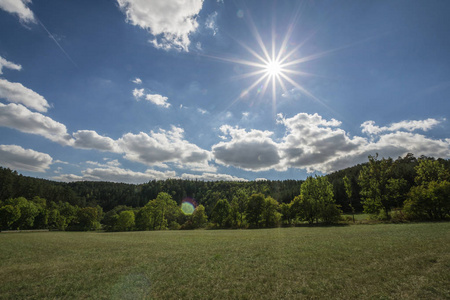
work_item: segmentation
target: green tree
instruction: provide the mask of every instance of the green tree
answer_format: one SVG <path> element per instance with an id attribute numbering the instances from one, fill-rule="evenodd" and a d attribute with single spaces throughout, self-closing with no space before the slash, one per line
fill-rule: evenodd
<path id="1" fill-rule="evenodd" d="M 208 221 L 207 215 L 206 214 L 205 209 L 203 205 L 198 205 L 191 216 L 191 220 L 192 226 L 193 229 L 205 227 Z"/>
<path id="2" fill-rule="evenodd" d="M 229 226 L 230 220 L 231 207 L 229 203 L 226 199 L 220 199 L 216 204 L 213 209 L 211 215 L 211 221 L 216 224 L 220 228 L 224 228 Z"/>
<path id="3" fill-rule="evenodd" d="M 355 219 L 354 215 L 355 213 L 355 209 L 352 202 L 352 188 L 350 180 L 347 176 L 344 176 L 343 181 L 346 194 L 348 198 L 349 206 L 351 208 L 352 214 L 353 223 L 355 223 Z"/>
<path id="4" fill-rule="evenodd" d="M 263 215 L 265 203 L 265 198 L 263 194 L 261 193 L 257 193 L 259 194 L 252 194 L 249 198 L 247 203 L 246 214 L 246 219 L 248 222 L 250 226 L 259 228 L 263 219 Z"/>
<path id="5" fill-rule="evenodd" d="M 278 225 L 281 218 L 281 214 L 278 212 L 279 204 L 276 200 L 269 196 L 264 200 L 264 207 L 262 215 L 262 222 L 266 228 L 271 227 L 277 226 Z"/>
<path id="6" fill-rule="evenodd" d="M 12 225 L 20 218 L 20 208 L 12 205 L 5 205 L 1 207 L 0 208 L 0 229 L 3 230 L 12 229 Z"/>
<path id="7" fill-rule="evenodd" d="M 135 225 L 135 215 L 133 211 L 127 210 L 129 211 L 122 211 L 118 216 L 116 224 L 116 230 L 121 231 L 128 231 L 133 229 Z"/>
<path id="8" fill-rule="evenodd" d="M 152 219 L 151 221 L 152 216 L 152 212 L 150 206 L 146 205 L 137 212 L 135 219 L 135 225 L 137 230 L 150 230 L 152 223 Z"/>
<path id="9" fill-rule="evenodd" d="M 244 190 L 243 189 L 239 189 L 235 192 L 231 205 L 232 211 L 231 211 L 233 222 L 234 220 L 234 226 L 239 227 L 244 227 L 245 212 L 246 212 L 248 201 L 248 197 Z"/>
<path id="10" fill-rule="evenodd" d="M 290 203 L 283 203 L 279 206 L 281 214 L 281 219 L 283 223 L 283 224 L 290 225 L 292 224 L 293 219 L 291 214 L 291 210 L 292 202 Z"/>
<path id="11" fill-rule="evenodd" d="M 429 160 L 420 160 L 416 170 L 417 175 L 414 181 L 420 185 L 412 187 L 409 193 L 408 198 L 405 202 L 404 209 L 406 215 L 409 219 L 418 220 L 442 220 L 450 218 L 450 185 L 448 172 L 440 162 Z"/>
<path id="12" fill-rule="evenodd" d="M 6 205 L 10 205 L 17 208 L 20 212 L 20 216 L 15 222 L 10 225 L 12 229 L 28 229 L 33 228 L 35 218 L 39 213 L 39 208 L 37 205 L 23 197 L 17 197 L 19 198 L 9 199 L 5 201 Z"/>
<path id="13" fill-rule="evenodd" d="M 299 205 L 300 207 L 300 217 L 312 224 L 315 220 L 317 224 L 320 220 L 325 223 L 335 223 L 340 217 L 340 211 L 338 207 L 335 203 L 333 192 L 333 187 L 326 177 L 319 177 L 308 177 L 306 181 L 301 186 L 300 192 L 301 196 Z"/>
<path id="14" fill-rule="evenodd" d="M 79 208 L 77 215 L 78 228 L 85 231 L 92 230 L 97 230 L 100 228 L 100 224 L 98 221 L 98 212 L 97 208 L 93 207 L 85 207 L 80 209 Z"/>
<path id="15" fill-rule="evenodd" d="M 449 170 L 445 168 L 443 164 L 438 161 L 430 159 L 419 159 L 419 164 L 415 168 L 416 173 L 415 182 L 418 185 L 426 185 L 431 182 L 436 182 L 449 181 L 450 177 Z"/>
<path id="16" fill-rule="evenodd" d="M 391 158 L 378 160 L 378 154 L 376 157 L 369 156 L 369 164 L 363 167 L 358 178 L 358 182 L 361 188 L 361 193 L 363 201 L 364 212 L 377 215 L 382 211 L 385 213 L 386 218 L 389 218 L 389 212 L 395 207 L 399 207 L 399 199 L 404 197 L 403 193 L 407 182 L 403 178 L 397 179 L 393 178 L 393 161 Z"/>

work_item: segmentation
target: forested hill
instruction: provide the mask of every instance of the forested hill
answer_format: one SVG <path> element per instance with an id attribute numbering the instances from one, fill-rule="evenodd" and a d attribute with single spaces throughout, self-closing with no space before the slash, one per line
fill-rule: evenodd
<path id="1" fill-rule="evenodd" d="M 175 179 L 169 179 L 161 181 L 154 180 L 144 184 L 131 184 L 107 182 L 84 181 L 67 183 L 53 181 L 24 176 L 7 168 L 0 167 L 0 201 L 11 198 L 24 197 L 28 199 L 38 196 L 52 202 L 66 202 L 80 207 L 100 205 L 104 211 L 108 211 L 119 205 L 124 205 L 134 207 L 142 207 L 150 200 L 155 199 L 160 192 L 167 192 L 179 204 L 186 198 L 192 198 L 199 204 L 203 204 L 207 210 L 220 199 L 226 199 L 231 201 L 237 190 L 243 190 L 246 194 L 261 193 L 267 196 L 271 196 L 281 203 L 287 203 L 300 193 L 300 186 L 303 181 L 295 180 L 273 181 L 258 181 L 242 182 L 222 181 L 210 182 Z"/>
<path id="2" fill-rule="evenodd" d="M 219 199 L 226 199 L 230 202 L 239 189 L 248 195 L 258 193 L 273 197 L 280 203 L 290 203 L 294 197 L 300 194 L 300 187 L 303 181 L 299 180 L 238 182 L 224 181 L 210 182 L 175 179 L 171 179 L 160 181 L 151 181 L 147 183 L 138 185 L 121 183 L 105 182 L 90 182 L 86 181 L 67 183 L 53 181 L 24 176 L 6 168 L 0 167 L 0 201 L 12 198 L 23 197 L 30 199 L 37 196 L 56 203 L 65 202 L 82 207 L 100 205 L 104 211 L 108 211 L 119 205 L 124 205 L 132 207 L 142 207 L 149 201 L 156 198 L 160 192 L 167 192 L 179 205 L 184 198 L 192 198 L 199 204 L 203 204 L 208 214 Z M 353 192 L 351 200 L 356 211 L 362 211 L 362 207 L 360 195 L 360 187 L 357 180 L 360 171 L 365 164 L 358 165 L 335 172 L 326 176 L 333 186 L 334 198 L 344 212 L 350 211 L 349 200 L 346 195 L 343 180 L 345 176 L 349 179 Z M 415 171 L 418 161 L 411 153 L 394 161 L 394 173 L 395 178 L 402 178 L 406 180 L 408 189 L 414 185 Z M 438 159 L 446 168 L 450 170 L 450 160 Z"/>

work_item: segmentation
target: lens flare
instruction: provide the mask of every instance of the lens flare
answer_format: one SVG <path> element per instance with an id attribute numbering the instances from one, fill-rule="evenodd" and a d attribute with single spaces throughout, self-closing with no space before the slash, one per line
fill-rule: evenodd
<path id="1" fill-rule="evenodd" d="M 197 204 L 195 200 L 191 198 L 186 198 L 182 200 L 181 209 L 183 213 L 187 215 L 191 215 L 194 211 L 197 206 Z"/>
<path id="2" fill-rule="evenodd" d="M 274 116 L 276 112 L 277 97 L 280 93 L 287 94 L 289 90 L 294 89 L 308 97 L 313 99 L 330 110 L 331 108 L 325 103 L 300 84 L 298 78 L 301 77 L 317 76 L 314 74 L 308 73 L 301 70 L 301 64 L 318 59 L 340 49 L 340 48 L 304 56 L 300 56 L 299 51 L 314 34 L 305 37 L 303 41 L 295 43 L 290 40 L 299 16 L 299 9 L 294 15 L 292 22 L 289 25 L 284 36 L 277 34 L 274 23 L 272 30 L 272 38 L 270 44 L 266 44 L 263 40 L 250 15 L 246 13 L 245 18 L 248 19 L 252 34 L 256 41 L 258 46 L 253 48 L 242 42 L 237 41 L 250 55 L 250 59 L 222 57 L 205 55 L 209 57 L 247 67 L 249 71 L 235 77 L 238 81 L 247 78 L 255 78 L 253 82 L 247 87 L 242 90 L 237 98 L 229 104 L 232 105 L 239 100 L 246 99 L 250 96 L 251 91 L 256 90 L 256 95 L 260 100 L 268 90 L 271 90 L 272 102 Z M 280 39 L 276 38 L 280 35 Z"/>

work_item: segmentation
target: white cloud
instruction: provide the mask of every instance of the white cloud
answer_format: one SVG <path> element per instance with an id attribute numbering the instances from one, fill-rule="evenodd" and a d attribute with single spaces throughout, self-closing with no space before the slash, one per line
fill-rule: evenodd
<path id="1" fill-rule="evenodd" d="M 91 130 L 80 130 L 72 134 L 75 139 L 73 146 L 77 148 L 90 149 L 94 149 L 102 151 L 116 152 L 120 152 L 117 145 L 116 141 L 108 137 L 102 136 L 96 132 Z"/>
<path id="2" fill-rule="evenodd" d="M 119 167 L 121 166 L 120 162 L 116 159 L 114 160 L 108 161 L 104 164 L 98 162 L 92 161 L 86 161 L 86 165 L 87 164 L 95 166 L 104 168 L 113 167 Z M 105 160 L 107 160 L 106 158 Z"/>
<path id="3" fill-rule="evenodd" d="M 60 174 L 62 175 L 52 177 L 53 180 L 67 182 L 71 182 L 87 180 L 81 176 L 73 174 Z"/>
<path id="4" fill-rule="evenodd" d="M 138 84 L 142 84 L 142 80 L 141 79 L 136 77 L 134 80 L 132 80 L 133 83 Z"/>
<path id="5" fill-rule="evenodd" d="M 206 173 L 204 173 L 200 175 L 188 174 L 185 173 L 181 175 L 181 179 L 190 180 L 214 181 L 248 181 L 248 180 L 234 176 L 226 174 Z"/>
<path id="6" fill-rule="evenodd" d="M 272 139 L 273 133 L 268 131 L 247 130 L 225 125 L 220 128 L 224 135 L 220 138 L 227 140 L 218 143 L 211 148 L 217 163 L 253 171 L 259 171 L 271 169 L 280 171 L 289 168 L 305 169 L 309 172 L 317 171 L 326 173 L 366 162 L 368 156 L 377 153 L 381 156 L 397 158 L 410 152 L 418 156 L 422 155 L 446 158 L 450 157 L 450 139 L 440 140 L 409 132 L 418 129 L 426 131 L 440 123 L 433 119 L 413 121 L 402 121 L 381 129 L 371 128 L 372 122 L 365 122 L 362 126 L 369 132 L 376 132 L 380 135 L 370 141 L 366 138 L 358 136 L 350 137 L 347 132 L 340 128 L 341 122 L 334 119 L 327 120 L 316 114 L 300 113 L 291 118 L 286 118 L 279 114 L 277 123 L 286 126 L 286 131 L 282 140 L 278 143 Z M 395 132 L 385 134 L 381 132 L 390 130 Z"/>
<path id="7" fill-rule="evenodd" d="M 218 14 L 216 11 L 215 11 L 207 17 L 205 24 L 206 28 L 210 29 L 213 33 L 213 35 L 216 35 L 218 31 L 218 26 L 217 28 L 216 22 Z"/>
<path id="8" fill-rule="evenodd" d="M 158 94 L 147 94 L 145 99 L 159 106 L 164 106 L 162 107 L 168 108 L 172 105 L 171 104 L 167 102 L 168 98 L 169 97 L 165 97 Z"/>
<path id="9" fill-rule="evenodd" d="M 207 151 L 200 148 L 196 145 L 185 140 L 183 136 L 184 132 L 183 129 L 173 126 L 169 132 L 161 129 L 157 132 L 152 131 L 148 134 L 143 132 L 136 134 L 128 133 L 118 140 L 119 145 L 125 154 L 124 158 L 151 166 L 159 166 L 169 162 L 176 163 L 181 167 L 195 166 L 199 170 L 201 165 L 205 169 L 209 169 L 208 161 L 211 160 L 211 154 Z"/>
<path id="10" fill-rule="evenodd" d="M 277 122 L 286 126 L 286 134 L 280 147 L 283 159 L 282 164 L 284 168 L 290 167 L 305 168 L 309 171 L 318 170 L 317 167 L 333 159 L 337 156 L 346 154 L 367 143 L 365 139 L 357 137 L 352 139 L 348 137 L 345 131 L 336 127 L 342 123 L 334 119 L 327 121 L 317 114 L 312 115 L 304 113 L 300 113 L 291 118 L 285 118 L 280 114 Z M 322 167 L 319 171 L 324 171 Z"/>
<path id="11" fill-rule="evenodd" d="M 133 89 L 133 93 L 132 91 L 134 97 L 138 100 L 142 97 L 144 96 L 144 91 L 143 87 L 142 89 L 138 89 L 137 88 Z"/>
<path id="12" fill-rule="evenodd" d="M 217 162 L 226 166 L 232 166 L 244 169 L 244 170 L 259 171 L 270 169 L 278 165 L 280 161 L 280 156 L 278 150 L 278 146 L 270 137 L 274 133 L 267 131 L 262 131 L 253 129 L 248 132 L 244 129 L 240 129 L 237 127 L 232 127 L 224 124 L 220 129 L 225 136 L 230 136 L 232 140 L 228 141 L 220 142 L 212 147 L 213 154 Z"/>
<path id="13" fill-rule="evenodd" d="M 108 167 L 94 168 L 89 168 L 82 171 L 82 176 L 71 174 L 62 174 L 58 176 L 53 177 L 54 180 L 64 181 L 68 182 L 73 181 L 79 181 L 83 180 L 90 181 L 102 181 L 119 182 L 136 184 L 143 183 L 147 182 L 151 180 L 162 180 L 170 178 L 175 178 L 177 174 L 173 171 L 169 171 L 163 172 L 150 169 L 143 172 L 136 172 L 128 169 L 124 169 L 113 166 L 106 166 Z"/>
<path id="14" fill-rule="evenodd" d="M 12 62 L 8 61 L 2 57 L 0 55 L 0 75 L 3 74 L 2 71 L 3 68 L 7 68 L 9 69 L 16 70 L 20 71 L 22 67 L 21 66 L 21 65 L 16 64 Z"/>
<path id="15" fill-rule="evenodd" d="M 31 3 L 31 0 L 0 0 L 0 9 L 2 9 L 8 12 L 9 13 L 14 14 L 18 16 L 21 22 L 29 23 L 30 22 L 34 22 L 36 21 L 33 13 L 27 6 L 27 4 Z"/>
<path id="16" fill-rule="evenodd" d="M 6 105 L 0 103 L 0 126 L 8 127 L 27 133 L 40 135 L 50 140 L 58 143 L 62 145 L 71 145 L 74 141 L 67 132 L 66 126 L 48 117 L 36 112 L 32 112 L 22 105 L 13 103 Z"/>
<path id="17" fill-rule="evenodd" d="M 14 145 L 0 145 L 0 164 L 3 166 L 8 167 L 14 170 L 21 170 L 35 172 L 45 172 L 49 167 L 52 163 L 52 157 L 45 153 L 35 151 L 31 149 L 25 149 L 20 146 Z"/>
<path id="18" fill-rule="evenodd" d="M 7 101 L 15 103 L 20 103 L 28 107 L 36 110 L 40 112 L 47 112 L 47 110 L 50 106 L 44 97 L 40 95 L 32 90 L 25 87 L 19 83 L 14 83 L 0 78 L 0 98 L 6 99 Z"/>
<path id="19" fill-rule="evenodd" d="M 120 8 L 126 14 L 127 20 L 130 24 L 137 26 L 149 31 L 155 38 L 150 42 L 157 48 L 166 50 L 173 49 L 187 51 L 190 44 L 189 35 L 197 30 L 198 25 L 196 17 L 202 8 L 203 0 L 155 0 L 151 1 L 143 0 L 117 0 Z"/>
<path id="20" fill-rule="evenodd" d="M 410 120 L 402 121 L 397 123 L 393 123 L 389 126 L 380 127 L 376 125 L 374 121 L 366 121 L 361 125 L 363 134 L 364 133 L 373 135 L 377 135 L 382 132 L 389 131 L 393 132 L 394 131 L 405 130 L 410 132 L 417 130 L 427 131 L 431 129 L 437 125 L 441 123 L 441 121 L 431 118 L 424 120 Z"/>

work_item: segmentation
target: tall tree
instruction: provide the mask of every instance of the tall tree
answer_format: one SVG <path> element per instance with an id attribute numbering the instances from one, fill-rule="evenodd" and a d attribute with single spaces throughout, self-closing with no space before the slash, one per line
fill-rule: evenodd
<path id="1" fill-rule="evenodd" d="M 248 222 L 252 227 L 256 227 L 259 228 L 261 224 L 263 217 L 262 215 L 264 211 L 265 199 L 264 195 L 260 193 L 256 194 L 254 194 L 249 197 L 246 210 L 246 218 Z"/>
<path id="2" fill-rule="evenodd" d="M 116 225 L 116 230 L 123 231 L 128 231 L 133 229 L 135 225 L 135 215 L 133 211 L 123 211 L 119 214 Z"/>
<path id="3" fill-rule="evenodd" d="M 264 225 L 264 227 L 268 228 L 269 227 L 273 227 L 278 225 L 281 218 L 281 214 L 278 211 L 279 207 L 279 203 L 276 200 L 269 196 L 265 200 L 264 205 L 264 209 L 262 215 L 262 221 Z"/>
<path id="4" fill-rule="evenodd" d="M 351 208 L 352 214 L 353 223 L 355 223 L 355 217 L 354 219 L 355 209 L 352 203 L 352 188 L 350 180 L 347 176 L 344 176 L 343 181 L 347 197 L 348 197 L 349 207 Z"/>
<path id="5" fill-rule="evenodd" d="M 393 161 L 391 158 L 378 160 L 378 154 L 374 157 L 369 155 L 369 163 L 363 167 L 358 178 L 358 182 L 361 188 L 361 194 L 363 198 L 364 212 L 371 214 L 378 214 L 382 211 L 384 212 L 386 219 L 390 217 L 389 212 L 395 207 L 399 206 L 398 199 L 403 197 L 402 192 L 407 182 L 401 178 L 397 179 L 393 177 Z"/>
<path id="6" fill-rule="evenodd" d="M 408 218 L 416 220 L 442 220 L 450 218 L 450 182 L 448 181 L 450 177 L 448 172 L 445 168 L 443 164 L 437 161 L 421 159 L 416 169 L 417 175 L 415 180 L 418 185 L 411 188 L 408 198 L 405 202 L 404 210 Z"/>
<path id="7" fill-rule="evenodd" d="M 210 220 L 214 223 L 220 228 L 224 228 L 229 226 L 231 207 L 227 200 L 225 199 L 220 199 L 216 204 L 212 211 Z"/>
<path id="8" fill-rule="evenodd" d="M 300 192 L 301 196 L 300 213 L 302 218 L 311 224 L 315 220 L 317 224 L 320 220 L 326 223 L 332 223 L 337 222 L 340 216 L 340 211 L 335 203 L 333 192 L 333 187 L 326 177 L 319 177 L 308 177 L 306 181 L 301 186 Z"/>

